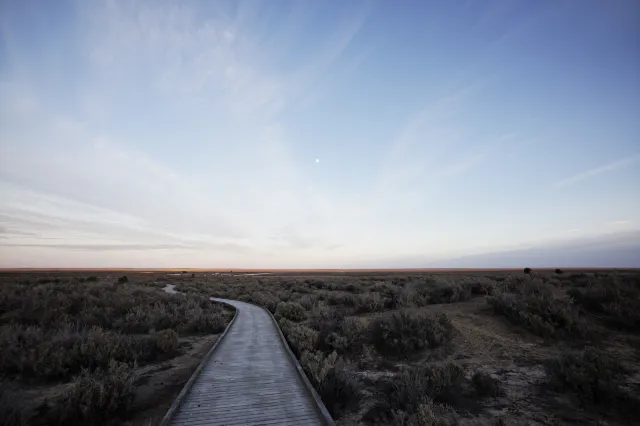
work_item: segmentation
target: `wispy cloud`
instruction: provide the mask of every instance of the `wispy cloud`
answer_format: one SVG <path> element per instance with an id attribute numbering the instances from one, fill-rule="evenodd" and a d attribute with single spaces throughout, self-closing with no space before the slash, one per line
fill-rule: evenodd
<path id="1" fill-rule="evenodd" d="M 58 249 L 88 251 L 110 251 L 133 250 L 171 250 L 189 248 L 191 247 L 177 245 L 153 245 L 149 244 L 145 245 L 141 244 L 111 244 L 107 245 L 101 244 L 20 244 L 16 243 L 8 244 L 0 244 L 1 246 L 16 247 L 32 247 Z"/>
<path id="2" fill-rule="evenodd" d="M 103 251 L 115 246 L 141 250 L 145 247 L 189 248 L 240 253 L 269 251 L 273 236 L 287 228 L 285 253 L 294 257 L 296 248 L 339 244 L 349 226 L 329 219 L 339 212 L 354 211 L 353 203 L 318 189 L 311 193 L 305 190 L 307 183 L 297 161 L 286 121 L 279 114 L 288 106 L 303 99 L 334 68 L 352 67 L 348 50 L 367 18 L 369 5 L 346 11 L 327 37 L 305 52 L 302 60 L 292 61 L 287 50 L 280 50 L 280 63 L 273 62 L 278 45 L 269 30 L 261 34 L 259 29 L 278 24 L 266 18 L 256 2 L 243 2 L 235 12 L 221 4 L 200 11 L 201 3 L 107 1 L 79 5 L 78 44 L 69 47 L 81 60 L 67 73 L 83 75 L 72 83 L 78 98 L 52 98 L 37 87 L 31 72 L 3 74 L 0 87 L 2 122 L 11 124 L 0 131 L 0 192 L 3 196 L 4 235 L 14 247 L 41 247 L 37 240 L 62 239 L 61 247 Z M 279 40 L 298 40 L 298 33 L 314 18 L 313 7 L 297 7 L 292 24 L 276 35 Z M 162 127 L 175 131 L 168 120 L 186 120 L 179 133 L 162 134 Z M 12 44 L 16 54 L 9 59 L 17 64 L 27 52 Z M 146 125 L 159 131 L 148 134 L 138 130 Z M 62 78 L 53 80 L 53 85 L 67 81 Z M 3 33 L 11 35 L 11 29 L 3 27 Z M 41 69 L 50 65 L 44 57 Z M 142 103 L 132 93 L 146 98 Z M 183 164 L 173 164 L 172 156 Z"/>
<path id="3" fill-rule="evenodd" d="M 36 262 L 135 265 L 154 258 L 166 263 L 243 265 L 268 254 L 269 266 L 325 265 L 384 258 L 390 253 L 455 252 L 481 244 L 504 244 L 536 231 L 519 231 L 519 223 L 531 223 L 535 206 L 565 206 L 533 195 L 539 175 L 507 158 L 516 151 L 527 159 L 536 146 L 521 144 L 544 128 L 552 135 L 567 129 L 535 106 L 551 101 L 540 87 L 540 100 L 515 109 L 530 86 L 518 82 L 526 50 L 541 37 L 524 37 L 548 5 L 533 9 L 510 2 L 469 2 L 468 7 L 422 4 L 437 25 L 425 25 L 409 8 L 395 9 L 382 39 L 377 25 L 391 6 L 382 2 L 348 2 L 337 6 L 323 2 L 234 1 L 230 2 L 102 0 L 25 8 L 2 2 L 0 61 L 0 263 Z M 561 187 L 632 163 L 625 160 L 565 179 Z M 615 210 L 624 218 L 634 218 L 634 204 Z M 491 201 L 469 210 L 468 205 L 482 196 Z M 513 181 L 505 182 L 509 195 L 496 194 L 506 176 Z M 586 229 L 585 222 L 558 222 L 556 229 L 569 223 Z M 494 106 L 500 113 L 486 114 L 486 105 Z M 458 27 L 461 22 L 476 26 L 468 31 Z M 604 214 L 592 223 L 604 223 L 610 218 Z M 60 13 L 50 15 L 48 7 L 60 7 Z M 44 21 L 47 31 L 32 31 Z M 559 220 L 549 212 L 547 221 Z"/>
<path id="4" fill-rule="evenodd" d="M 575 184 L 604 173 L 611 172 L 627 167 L 639 161 L 640 159 L 640 155 L 637 155 L 625 158 L 582 172 L 561 180 L 555 183 L 555 187 L 563 187 Z"/>
<path id="5" fill-rule="evenodd" d="M 475 150 L 476 152 L 455 162 L 444 166 L 439 172 L 441 177 L 448 178 L 464 174 L 470 171 L 490 157 L 503 149 L 505 145 L 518 136 L 514 133 L 509 133 L 494 139 L 487 143 L 483 144 Z"/>
<path id="6" fill-rule="evenodd" d="M 632 225 L 632 221 L 630 220 L 625 220 L 627 219 L 623 220 L 619 220 L 613 221 L 607 223 L 608 226 L 617 227 L 623 227 Z"/>

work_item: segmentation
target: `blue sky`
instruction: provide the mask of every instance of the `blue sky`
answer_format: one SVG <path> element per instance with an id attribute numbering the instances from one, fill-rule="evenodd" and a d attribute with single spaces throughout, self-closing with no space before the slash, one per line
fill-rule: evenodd
<path id="1" fill-rule="evenodd" d="M 640 5 L 636 0 L 502 1 L 268 1 L 197 2 L 147 1 L 2 1 L 0 16 L 0 267 L 325 267 L 520 266 L 640 266 L 640 261 L 618 251 L 640 247 Z M 561 254 L 598 243 L 601 251 L 569 258 Z M 544 251 L 546 258 L 534 257 L 532 250 Z M 513 253 L 522 253 L 514 266 Z"/>

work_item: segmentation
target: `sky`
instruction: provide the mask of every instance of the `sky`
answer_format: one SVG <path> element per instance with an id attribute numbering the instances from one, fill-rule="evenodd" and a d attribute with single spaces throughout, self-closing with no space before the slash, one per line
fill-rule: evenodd
<path id="1" fill-rule="evenodd" d="M 160 1 L 0 0 L 0 267 L 80 267 L 331 268 L 583 266 L 640 267 L 640 2 L 633 0 L 580 0 L 288 1 Z"/>

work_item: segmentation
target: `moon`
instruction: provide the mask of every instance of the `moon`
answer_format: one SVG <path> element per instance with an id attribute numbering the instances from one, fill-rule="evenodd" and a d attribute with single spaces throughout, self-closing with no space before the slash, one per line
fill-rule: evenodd
<path id="1" fill-rule="evenodd" d="M 315 160 L 315 163 L 319 163 L 320 161 L 319 157 L 318 159 L 317 157 Z"/>

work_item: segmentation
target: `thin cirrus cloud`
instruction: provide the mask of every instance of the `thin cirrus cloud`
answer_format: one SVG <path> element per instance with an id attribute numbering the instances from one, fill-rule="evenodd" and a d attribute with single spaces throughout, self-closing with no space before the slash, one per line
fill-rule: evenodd
<path id="1" fill-rule="evenodd" d="M 555 24 L 576 13 L 570 4 L 529 6 L 506 1 L 452 3 L 439 7 L 426 3 L 400 9 L 378 2 L 315 3 L 278 1 L 271 2 L 117 1 L 42 3 L 33 8 L 16 1 L 2 3 L 0 60 L 0 266 L 41 266 L 202 267 L 393 267 L 396 259 L 412 259 L 417 268 L 427 261 L 522 245 L 540 235 L 574 238 L 561 230 L 575 227 L 607 233 L 613 228 L 634 231 L 634 223 L 610 225 L 620 217 L 636 218 L 640 208 L 618 185 L 607 194 L 609 210 L 592 202 L 589 194 L 572 191 L 576 184 L 607 172 L 613 186 L 618 173 L 636 162 L 628 158 L 558 181 L 564 196 L 548 193 L 540 169 L 562 167 L 541 154 L 558 145 L 588 165 L 601 156 L 602 140 L 577 143 L 575 119 L 561 111 L 576 113 L 590 134 L 615 130 L 620 138 L 611 144 L 612 155 L 625 156 L 639 132 L 631 120 L 598 107 L 601 93 L 617 93 L 616 104 L 632 106 L 635 100 L 618 91 L 633 79 L 625 43 L 629 11 L 621 6 L 611 10 L 602 34 L 591 33 L 589 23 L 601 16 L 600 6 L 580 7 L 578 37 L 602 39 L 603 50 L 583 50 Z M 601 83 L 600 93 L 585 83 L 596 79 L 600 55 L 623 70 L 618 79 Z M 558 73 L 557 62 L 569 52 L 580 57 L 581 67 Z M 569 92 L 558 94 L 567 87 L 596 99 L 586 104 Z M 579 203 L 581 217 L 563 214 Z M 542 52 L 534 67 L 526 52 Z M 612 58 L 610 46 L 619 46 Z"/>
<path id="2" fill-rule="evenodd" d="M 640 155 L 635 155 L 605 164 L 598 167 L 581 172 L 569 177 L 556 182 L 556 187 L 563 187 L 572 185 L 605 173 L 613 172 L 630 166 L 640 161 Z"/>

